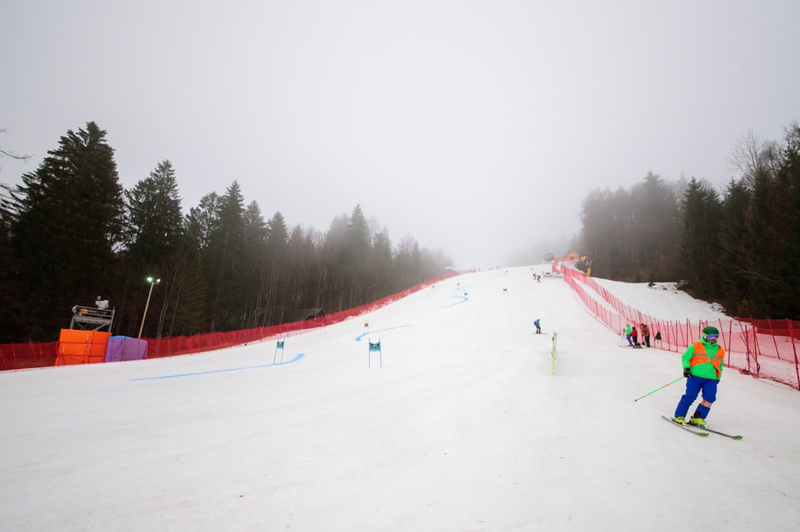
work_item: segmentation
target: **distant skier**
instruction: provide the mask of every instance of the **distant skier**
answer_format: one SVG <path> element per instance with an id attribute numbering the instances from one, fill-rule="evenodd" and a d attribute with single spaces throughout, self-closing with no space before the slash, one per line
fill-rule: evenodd
<path id="1" fill-rule="evenodd" d="M 682 357 L 683 374 L 687 378 L 686 385 L 686 392 L 681 398 L 677 406 L 674 419 L 678 423 L 685 423 L 685 418 L 690 407 L 701 391 L 702 399 L 698 405 L 690 421 L 692 425 L 704 426 L 711 407 L 716 398 L 717 387 L 723 370 L 725 351 L 718 343 L 719 332 L 717 328 L 709 326 L 703 329 L 701 339 L 688 346 Z"/>
<path id="2" fill-rule="evenodd" d="M 633 343 L 631 337 L 632 328 L 630 323 L 629 322 L 624 330 L 624 333 L 629 344 L 629 346 L 633 346 Z"/>
<path id="3" fill-rule="evenodd" d="M 536 319 L 534 323 L 534 324 L 536 328 L 536 334 L 540 334 L 542 333 L 540 325 L 540 320 L 538 319 Z"/>
<path id="4" fill-rule="evenodd" d="M 638 341 L 638 332 L 635 326 L 633 326 L 630 333 L 630 337 L 634 348 L 641 348 L 641 346 Z"/>
<path id="5" fill-rule="evenodd" d="M 642 322 L 641 327 L 641 331 L 643 339 L 643 342 L 648 348 L 652 346 L 650 346 L 650 331 L 649 326 Z"/>

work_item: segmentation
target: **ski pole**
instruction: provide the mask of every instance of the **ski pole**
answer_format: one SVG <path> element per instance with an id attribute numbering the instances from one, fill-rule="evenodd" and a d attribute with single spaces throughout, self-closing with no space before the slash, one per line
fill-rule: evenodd
<path id="1" fill-rule="evenodd" d="M 685 378 L 686 377 L 682 376 L 681 377 L 667 384 L 648 393 L 636 399 L 634 399 L 634 402 L 637 402 L 638 400 L 648 396 L 668 386 Z"/>

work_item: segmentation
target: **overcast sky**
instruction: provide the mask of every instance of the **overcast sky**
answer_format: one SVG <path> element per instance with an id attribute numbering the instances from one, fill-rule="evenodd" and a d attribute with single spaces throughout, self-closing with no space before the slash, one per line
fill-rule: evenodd
<path id="1" fill-rule="evenodd" d="M 591 189 L 629 187 L 652 171 L 668 179 L 696 176 L 721 185 L 735 175 L 728 162 L 735 142 L 750 131 L 767 140 L 781 140 L 785 126 L 800 119 L 800 1 L 448 1 L 135 1 L 0 0 L 0 47 L 3 51 L 0 88 L 0 149 L 34 156 L 26 163 L 0 158 L 0 183 L 18 184 L 20 175 L 34 170 L 63 134 L 93 121 L 108 132 L 123 186 L 129 189 L 167 158 L 174 165 L 185 212 L 210 191 L 222 194 L 235 178 L 248 202 L 257 201 L 267 219 L 280 210 L 289 225 L 303 224 L 325 232 L 335 216 L 352 211 L 356 204 L 387 228 L 394 244 L 409 233 L 424 247 L 443 250 L 459 268 L 503 265 L 509 256 L 544 239 L 579 232 L 581 202 Z"/>

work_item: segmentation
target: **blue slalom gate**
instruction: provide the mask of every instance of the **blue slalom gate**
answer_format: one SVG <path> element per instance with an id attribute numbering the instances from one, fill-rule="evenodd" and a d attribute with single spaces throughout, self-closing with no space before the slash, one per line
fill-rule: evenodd
<path id="1" fill-rule="evenodd" d="M 368 368 L 371 368 L 371 356 L 373 352 L 377 352 L 379 356 L 380 368 L 382 368 L 382 355 L 380 338 L 377 342 L 373 342 L 370 338 L 369 342 L 368 359 Z"/>

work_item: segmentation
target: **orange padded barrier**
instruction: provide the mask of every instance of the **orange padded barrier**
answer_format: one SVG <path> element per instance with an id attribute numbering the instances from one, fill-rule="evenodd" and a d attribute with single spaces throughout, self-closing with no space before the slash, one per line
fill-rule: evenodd
<path id="1" fill-rule="evenodd" d="M 105 361 L 108 340 L 112 333 L 105 332 L 62 329 L 60 335 L 55 366 L 94 363 L 101 363 Z"/>

